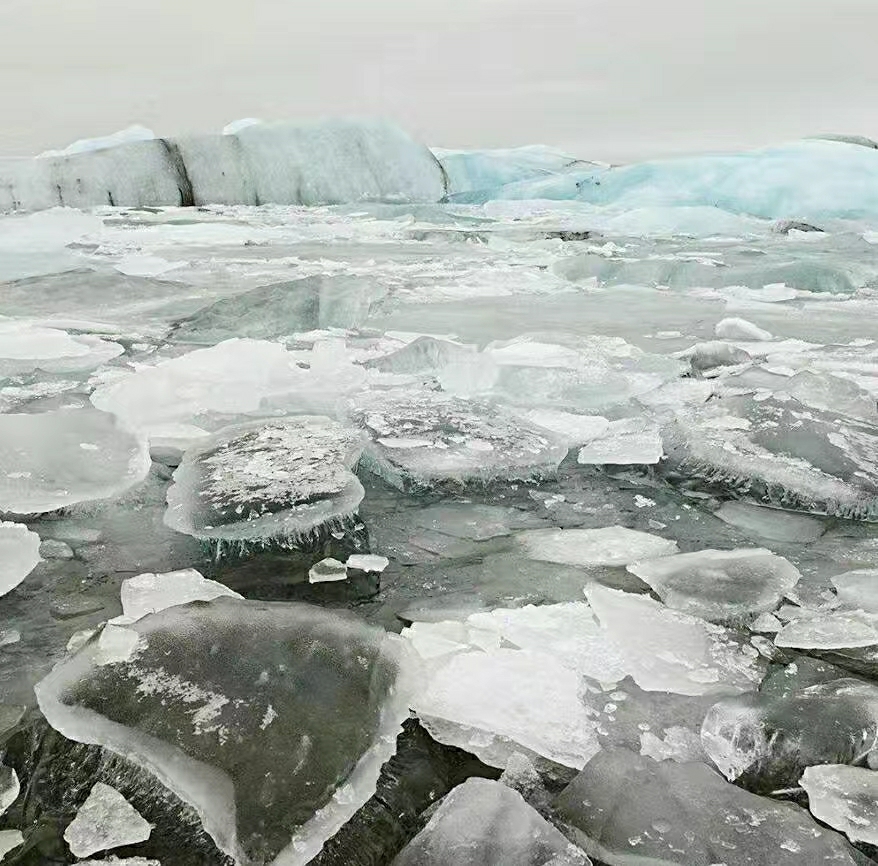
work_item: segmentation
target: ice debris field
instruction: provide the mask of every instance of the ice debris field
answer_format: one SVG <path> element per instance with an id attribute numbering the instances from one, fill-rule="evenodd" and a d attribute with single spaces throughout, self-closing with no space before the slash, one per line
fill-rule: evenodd
<path id="1" fill-rule="evenodd" d="M 213 136 L 161 139 L 140 126 L 31 159 L 0 159 L 0 857 L 5 864 L 111 863 L 132 866 L 796 866 L 878 864 L 878 144 L 840 135 L 745 152 L 610 167 L 539 146 L 490 151 L 430 150 L 387 122 L 263 123 L 250 117 Z"/>

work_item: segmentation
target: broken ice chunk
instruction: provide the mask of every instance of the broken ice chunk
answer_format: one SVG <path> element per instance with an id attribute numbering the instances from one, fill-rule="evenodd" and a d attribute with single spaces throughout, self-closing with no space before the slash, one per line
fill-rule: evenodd
<path id="1" fill-rule="evenodd" d="M 730 501 L 725 503 L 715 512 L 715 516 L 727 523 L 737 527 L 752 535 L 776 541 L 800 543 L 809 543 L 817 540 L 825 531 L 825 524 L 817 518 L 806 515 L 783 511 L 779 509 L 761 507 L 743 502 Z"/>
<path id="2" fill-rule="evenodd" d="M 40 540 L 38 535 L 22 524 L 4 521 L 0 521 L 0 596 L 7 594 L 22 582 L 40 561 Z"/>
<path id="3" fill-rule="evenodd" d="M 846 607 L 862 610 L 871 613 L 878 613 L 878 569 L 861 569 L 844 573 L 830 578 L 839 599 Z"/>
<path id="4" fill-rule="evenodd" d="M 853 842 L 865 842 L 871 845 L 878 845 L 878 774 L 872 769 L 842 765 L 825 765 L 806 768 L 800 782 L 808 796 L 809 811 L 820 821 L 844 833 Z"/>
<path id="5" fill-rule="evenodd" d="M 18 514 L 44 513 L 77 503 L 105 498 L 125 490 L 145 478 L 149 467 L 149 458 L 145 441 L 122 428 L 113 415 L 88 408 L 71 408 L 37 414 L 0 414 L 0 511 Z M 80 443 L 88 443 L 95 448 L 83 449 Z"/>
<path id="6" fill-rule="evenodd" d="M 118 625 L 132 623 L 147 615 L 173 606 L 187 604 L 193 601 L 206 601 L 223 596 L 242 598 L 239 594 L 220 583 L 205 578 L 194 568 L 159 574 L 147 573 L 124 580 L 120 589 L 123 615 L 110 621 Z"/>
<path id="7" fill-rule="evenodd" d="M 585 587 L 585 595 L 599 622 L 621 654 L 625 668 L 642 689 L 674 692 L 685 695 L 726 694 L 754 690 L 763 677 L 763 668 L 755 649 L 739 641 L 733 632 L 690 615 L 672 610 L 646 596 L 631 594 L 592 583 Z"/>
<path id="8" fill-rule="evenodd" d="M 116 789 L 99 782 L 94 785 L 89 795 L 64 833 L 64 838 L 74 856 L 80 858 L 99 852 L 146 841 L 150 836 L 152 827 Z"/>
<path id="9" fill-rule="evenodd" d="M 596 529 L 546 529 L 525 531 L 518 534 L 515 539 L 525 555 L 531 559 L 583 567 L 598 566 L 623 566 L 641 559 L 649 559 L 667 556 L 679 552 L 675 542 L 647 533 L 629 529 L 621 526 L 612 526 Z"/>
<path id="10" fill-rule="evenodd" d="M 389 566 L 389 560 L 383 556 L 367 554 L 352 554 L 348 558 L 345 564 L 348 569 L 354 569 L 367 572 L 376 573 L 381 573 Z"/>
<path id="11" fill-rule="evenodd" d="M 227 547 L 238 548 L 297 545 L 322 527 L 339 525 L 355 513 L 364 495 L 363 487 L 350 469 L 356 462 L 361 448 L 358 433 L 324 417 L 302 416 L 266 423 L 260 422 L 226 428 L 196 449 L 188 451 L 173 476 L 174 482 L 168 491 L 165 522 L 170 528 L 217 544 L 218 556 Z"/>
<path id="12" fill-rule="evenodd" d="M 589 866 L 590 860 L 523 799 L 521 795 L 503 784 L 488 779 L 471 778 L 452 791 L 444 798 L 426 826 L 402 851 L 393 861 L 392 866 L 484 866 L 488 863 L 509 866 Z"/>
<path id="13" fill-rule="evenodd" d="M 875 749 L 878 733 L 878 686 L 855 679 L 839 679 L 779 695 L 761 693 L 724 699 L 713 706 L 706 715 L 701 730 L 701 738 L 706 753 L 727 779 L 761 794 L 795 786 L 806 767 L 821 764 L 857 763 Z"/>
<path id="14" fill-rule="evenodd" d="M 333 558 L 325 558 L 312 566 L 309 571 L 309 582 L 313 584 L 318 583 L 342 581 L 347 580 L 347 565 Z"/>
<path id="15" fill-rule="evenodd" d="M 6 812 L 11 805 L 15 802 L 19 795 L 20 791 L 20 785 L 18 775 L 14 769 L 0 764 L 0 815 Z"/>
<path id="16" fill-rule="evenodd" d="M 448 481 L 460 484 L 475 481 L 486 483 L 496 479 L 531 480 L 553 472 L 566 456 L 567 447 L 547 430 L 527 424 L 506 410 L 493 405 L 473 402 L 434 392 L 399 392 L 371 393 L 352 407 L 353 418 L 367 428 L 374 440 L 363 454 L 363 465 L 400 489 L 410 487 L 430 487 Z"/>
<path id="17" fill-rule="evenodd" d="M 582 415 L 549 408 L 539 408 L 521 411 L 521 416 L 525 421 L 551 431 L 559 437 L 570 447 L 580 446 L 597 438 L 604 436 L 610 429 L 610 422 L 605 418 L 601 416 Z"/>
<path id="18" fill-rule="evenodd" d="M 857 610 L 850 611 L 839 610 L 820 612 L 795 619 L 787 624 L 776 637 L 776 646 L 805 650 L 837 650 L 866 648 L 878 646 L 878 614 Z"/>
<path id="19" fill-rule="evenodd" d="M 578 463 L 589 465 L 653 465 L 659 463 L 664 453 L 660 431 L 650 423 L 639 419 L 624 419 L 611 423 L 606 433 L 592 440 L 578 452 Z"/>
<path id="20" fill-rule="evenodd" d="M 20 846 L 24 843 L 24 835 L 18 830 L 0 830 L 0 861 L 2 861 L 9 852 Z"/>
<path id="21" fill-rule="evenodd" d="M 794 805 L 761 797 L 730 784 L 703 763 L 658 762 L 624 749 L 600 751 L 557 799 L 554 806 L 561 819 L 571 828 L 574 841 L 590 855 L 612 866 L 639 866 L 646 863 L 667 866 L 799 866 L 806 863 L 852 866 L 861 862 L 859 853 L 839 834 L 821 827 L 807 812 Z"/>
<path id="22" fill-rule="evenodd" d="M 726 551 L 705 550 L 634 563 L 627 569 L 649 585 L 669 607 L 712 621 L 724 621 L 750 614 L 757 614 L 773 610 L 788 591 L 797 584 L 801 576 L 798 570 L 785 559 L 764 549 L 739 549 Z"/>
<path id="23" fill-rule="evenodd" d="M 251 602 L 225 597 L 199 604 L 173 607 L 147 616 L 127 628 L 140 640 L 136 655 L 126 660 L 106 663 L 95 640 L 54 668 L 36 687 L 39 706 L 51 725 L 68 739 L 99 745 L 154 774 L 157 786 L 156 810 L 163 809 L 162 784 L 194 808 L 219 848 L 241 862 L 268 861 L 288 847 L 290 864 L 305 864 L 372 793 L 382 763 L 392 754 L 399 725 L 409 714 L 412 662 L 405 643 L 350 617 L 304 604 Z"/>
<path id="24" fill-rule="evenodd" d="M 769 332 L 742 318 L 726 318 L 717 323 L 715 327 L 715 335 L 722 340 L 755 341 L 767 341 L 773 339 L 773 335 Z"/>

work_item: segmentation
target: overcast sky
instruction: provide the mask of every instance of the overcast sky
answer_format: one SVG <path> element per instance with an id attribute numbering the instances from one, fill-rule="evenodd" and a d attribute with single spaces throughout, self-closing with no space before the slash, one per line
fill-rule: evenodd
<path id="1" fill-rule="evenodd" d="M 247 115 L 270 119 L 379 114 L 394 119 L 427 144 L 455 147 L 506 146 L 529 143 L 554 144 L 580 157 L 619 161 L 676 153 L 759 145 L 828 131 L 878 136 L 878 0 L 233 0 L 0 0 L 0 155 L 24 155 L 141 123 L 164 135 L 220 130 L 225 123 Z"/>

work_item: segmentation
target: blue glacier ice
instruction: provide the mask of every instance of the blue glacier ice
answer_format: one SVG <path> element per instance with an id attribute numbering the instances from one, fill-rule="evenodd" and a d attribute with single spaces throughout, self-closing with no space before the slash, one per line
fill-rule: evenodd
<path id="1" fill-rule="evenodd" d="M 86 208 L 98 206 L 157 206 L 219 204 L 257 205 L 266 203 L 301 205 L 337 204 L 362 201 L 438 201 L 446 191 L 444 174 L 433 154 L 394 125 L 379 121 L 330 120 L 312 124 L 281 123 L 250 125 L 232 134 L 132 141 L 112 146 L 33 159 L 0 159 L 0 211 L 18 210 L 33 211 L 59 206 Z"/>
<path id="2" fill-rule="evenodd" d="M 770 219 L 795 218 L 817 221 L 828 218 L 851 219 L 878 219 L 878 151 L 845 141 L 807 140 L 740 153 L 696 156 L 646 162 L 607 169 L 599 166 L 585 170 L 568 172 L 548 179 L 540 178 L 499 188 L 489 198 L 535 199 L 574 199 L 592 204 L 627 209 L 650 207 L 716 207 L 727 211 Z"/>
<path id="3" fill-rule="evenodd" d="M 452 195 L 488 190 L 523 181 L 534 181 L 552 179 L 575 168 L 581 169 L 589 164 L 556 149 L 541 145 L 534 145 L 505 149 L 471 150 L 451 150 L 433 147 L 433 153 L 439 160 L 448 177 L 448 193 Z"/>

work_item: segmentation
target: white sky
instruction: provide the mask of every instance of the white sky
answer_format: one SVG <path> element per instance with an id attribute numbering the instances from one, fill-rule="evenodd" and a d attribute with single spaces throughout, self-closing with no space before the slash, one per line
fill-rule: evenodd
<path id="1" fill-rule="evenodd" d="M 0 0 L 0 155 L 25 155 L 141 122 L 163 135 L 220 130 L 225 123 L 243 116 L 296 119 L 335 115 L 381 115 L 395 120 L 428 145 L 472 147 L 543 143 L 559 146 L 579 157 L 621 161 L 673 153 L 757 145 L 830 131 L 878 137 L 878 0 L 233 0 Z"/>

